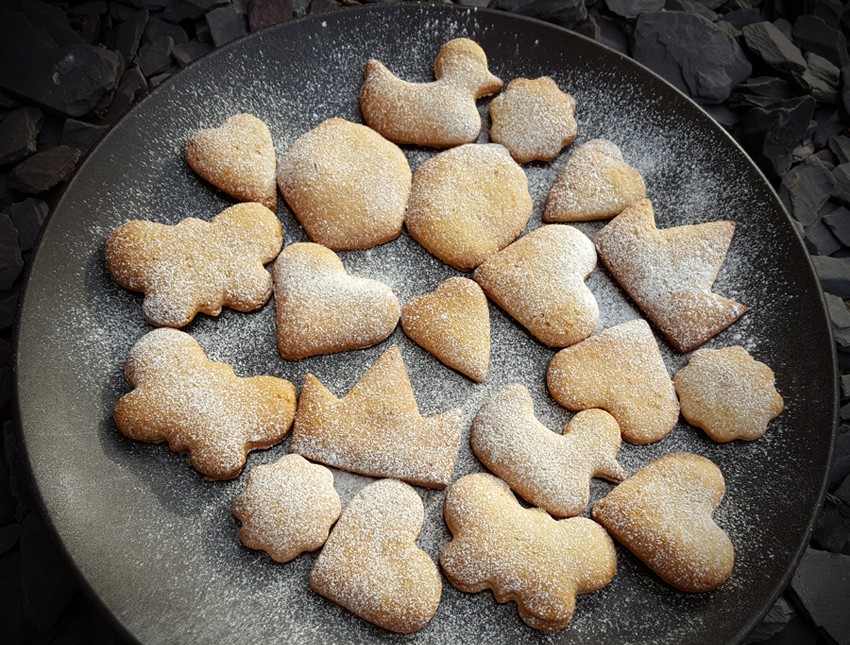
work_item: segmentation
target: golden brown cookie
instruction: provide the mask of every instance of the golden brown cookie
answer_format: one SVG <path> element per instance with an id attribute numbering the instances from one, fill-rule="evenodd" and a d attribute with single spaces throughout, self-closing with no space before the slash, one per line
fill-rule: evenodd
<path id="1" fill-rule="evenodd" d="M 339 257 L 332 251 L 321 245 L 310 243 L 297 243 L 284 248 L 273 269 L 278 343 L 280 354 L 284 359 L 291 360 L 370 346 L 381 342 L 394 331 L 400 315 L 400 303 L 390 287 L 378 281 L 348 275 Z"/>
<path id="2" fill-rule="evenodd" d="M 173 226 L 138 220 L 123 224 L 110 235 L 105 250 L 106 267 L 115 281 L 124 288 L 145 294 L 142 310 L 146 321 L 153 326 L 183 327 L 193 320 L 198 311 L 217 317 L 224 305 L 244 312 L 257 310 L 268 300 L 272 292 L 272 280 L 263 265 L 274 259 L 280 251 L 283 241 L 281 225 L 274 213 L 260 204 L 248 203 L 231 206 L 208 222 L 193 218 L 188 218 Z"/>
<path id="3" fill-rule="evenodd" d="M 731 325 L 747 311 L 746 306 L 713 293 L 712 287 L 726 255 L 735 227 L 732 221 L 720 221 L 657 230 L 651 201 L 643 200 L 628 208 L 595 235 L 594 240 L 601 260 L 616 280 L 680 353 L 691 351 Z"/>
<path id="4" fill-rule="evenodd" d="M 722 473 L 710 460 L 694 454 L 678 452 L 668 454 L 647 465 L 593 506 L 592 515 L 619 542 L 631 551 L 666 582 L 678 590 L 688 592 L 705 592 L 714 590 L 730 578 L 734 562 L 734 548 L 728 536 L 711 518 L 726 490 Z"/>
<path id="5" fill-rule="evenodd" d="M 427 419 L 420 414 L 401 354 L 394 344 L 369 369 L 343 399 L 338 399 L 311 373 L 305 378 L 291 443 L 290 450 L 313 460 L 346 470 L 374 477 L 392 477 L 429 488 L 443 488 L 450 483 L 455 466 L 461 439 L 461 418 L 459 410 L 451 409 Z"/>
<path id="6" fill-rule="evenodd" d="M 490 588 L 498 602 L 516 601 L 521 619 L 532 628 L 543 631 L 563 629 L 571 620 L 575 606 L 575 596 L 599 590 L 610 582 L 616 573 L 616 556 L 613 542 L 602 527 L 587 518 L 571 518 L 556 521 L 542 509 L 522 507 L 505 483 L 490 474 L 478 473 L 461 477 L 450 487 L 445 504 L 445 519 L 454 539 L 440 552 L 440 564 L 450 582 L 463 592 L 478 592 Z"/>
<path id="7" fill-rule="evenodd" d="M 481 128 L 481 121 L 475 100 L 494 93 L 502 88 L 502 81 L 489 72 L 485 52 L 474 42 L 464 37 L 446 42 L 442 47 L 434 63 L 435 82 L 413 83 L 401 80 L 376 59 L 368 60 L 364 70 L 364 82 L 360 91 L 360 109 L 366 124 L 391 141 L 401 144 L 413 144 L 435 147 L 449 147 L 476 141 Z"/>
<path id="8" fill-rule="evenodd" d="M 332 117 L 297 139 L 282 159 L 277 177 L 281 193 L 311 240 L 335 250 L 366 249 L 395 239 L 401 233 L 412 176 L 406 157 L 399 148 L 368 127 Z"/>
<path id="9" fill-rule="evenodd" d="M 135 344 L 125 364 L 125 375 L 133 390 L 118 401 L 114 413 L 114 419 L 120 431 L 129 438 L 151 443 L 166 441 L 173 452 L 188 453 L 190 465 L 211 480 L 233 479 L 241 473 L 248 451 L 269 447 L 281 441 L 290 429 L 296 410 L 295 386 L 285 380 L 271 376 L 237 377 L 229 365 L 208 360 L 203 350 L 191 336 L 178 330 L 163 328 L 148 333 Z"/>
<path id="10" fill-rule="evenodd" d="M 600 408 L 609 412 L 618 422 L 623 438 L 633 444 L 648 444 L 664 438 L 673 428 L 678 420 L 679 408 L 673 384 L 648 324 L 640 318 L 612 327 L 578 344 L 558 352 L 551 361 L 547 373 L 547 384 L 550 392 L 559 404 L 573 411 Z"/>
<path id="11" fill-rule="evenodd" d="M 410 634 L 424 628 L 436 612 L 441 598 L 442 584 L 438 568 L 428 555 L 415 545 L 424 521 L 424 507 L 416 491 L 406 484 L 393 479 L 383 479 L 364 487 L 347 505 L 315 563 L 309 579 L 311 589 L 363 619 L 390 631 Z"/>
<path id="12" fill-rule="evenodd" d="M 765 433 L 769 421 L 781 413 L 784 408 L 784 400 L 776 391 L 774 373 L 767 365 L 753 359 L 743 347 L 734 346 L 720 349 L 699 349 L 692 354 L 687 365 L 676 374 L 673 380 L 680 402 L 682 415 L 691 424 L 704 430 L 714 442 L 728 442 L 736 439 L 751 441 L 758 439 Z"/>

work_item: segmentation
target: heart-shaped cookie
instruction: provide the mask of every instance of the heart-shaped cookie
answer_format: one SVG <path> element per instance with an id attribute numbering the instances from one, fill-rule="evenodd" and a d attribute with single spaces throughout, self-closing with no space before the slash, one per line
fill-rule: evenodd
<path id="1" fill-rule="evenodd" d="M 274 212 L 277 206 L 276 169 L 276 155 L 270 131 L 264 122 L 251 114 L 238 114 L 227 119 L 220 127 L 202 130 L 189 140 L 185 149 L 185 158 L 194 171 L 211 184 L 241 201 L 261 203 Z"/>
<path id="2" fill-rule="evenodd" d="M 485 379 L 488 371 L 490 351 L 490 326 L 487 299 L 480 287 L 474 281 L 461 277 L 453 277 L 442 282 L 433 292 L 412 299 L 402 308 L 401 325 L 406 335 L 442 362 L 479 382 Z"/>
<path id="3" fill-rule="evenodd" d="M 315 563 L 309 579 L 310 587 L 317 593 L 340 605 L 361 618 L 393 632 L 410 633 L 422 629 L 433 617 L 440 602 L 442 583 L 437 567 L 430 557 L 415 545 L 424 521 L 424 505 L 415 490 L 400 481 L 385 478 L 364 487 L 347 505 Z"/>
<path id="4" fill-rule="evenodd" d="M 296 360 L 310 356 L 337 352 L 374 345 L 388 337 L 396 327 L 400 314 L 400 303 L 390 287 L 378 281 L 348 275 L 339 257 L 326 247 L 312 243 L 297 243 L 285 248 L 276 261 L 273 272 L 276 312 L 278 345 L 281 356 L 288 360 Z"/>

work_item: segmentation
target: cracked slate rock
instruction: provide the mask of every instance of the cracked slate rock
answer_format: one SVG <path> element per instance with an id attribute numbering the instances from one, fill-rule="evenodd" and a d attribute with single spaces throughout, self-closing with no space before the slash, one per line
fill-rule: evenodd
<path id="1" fill-rule="evenodd" d="M 791 214 L 803 225 L 810 226 L 818 220 L 818 213 L 827 201 L 835 188 L 836 181 L 828 168 L 816 157 L 809 157 L 802 163 L 794 167 L 783 177 L 781 185 L 781 194 L 790 205 Z"/>
<path id="2" fill-rule="evenodd" d="M 206 13 L 216 7 L 227 3 L 227 0 L 173 0 L 167 4 L 162 15 L 163 20 L 177 24 L 186 20 L 194 20 L 200 18 Z"/>
<path id="3" fill-rule="evenodd" d="M 811 225 L 804 228 L 803 236 L 806 247 L 811 255 L 830 255 L 836 252 L 841 248 L 841 244 L 832 232 L 821 220 Z"/>
<path id="4" fill-rule="evenodd" d="M 830 472 L 828 484 L 828 489 L 831 490 L 835 489 L 850 476 L 850 432 L 837 435 L 834 446 L 834 457 Z M 850 531 L 845 537 L 850 544 Z M 846 509 L 850 512 L 850 504 Z M 848 520 L 850 520 L 850 513 L 848 513 Z"/>
<path id="5" fill-rule="evenodd" d="M 794 42 L 806 51 L 817 54 L 827 59 L 839 68 L 850 61 L 847 50 L 847 41 L 840 30 L 832 28 L 820 18 L 813 15 L 801 15 L 794 24 L 792 35 Z"/>
<path id="6" fill-rule="evenodd" d="M 739 30 L 743 29 L 744 26 L 761 21 L 761 11 L 757 8 L 750 8 L 748 9 L 741 9 L 733 11 L 722 16 L 720 20 L 729 24 Z"/>
<path id="7" fill-rule="evenodd" d="M 835 180 L 835 185 L 832 195 L 834 199 L 847 205 L 850 205 L 850 163 L 841 163 L 831 172 Z"/>
<path id="8" fill-rule="evenodd" d="M 786 601 L 784 597 L 780 596 L 764 617 L 748 635 L 743 643 L 759 643 L 772 637 L 782 631 L 788 623 L 796 614 L 793 607 Z"/>
<path id="9" fill-rule="evenodd" d="M 800 51 L 786 35 L 770 22 L 763 21 L 744 26 L 742 30 L 744 41 L 747 47 L 752 53 L 760 58 L 770 67 L 781 73 L 795 73 L 802 74 L 806 68 L 806 64 Z"/>
<path id="10" fill-rule="evenodd" d="M 9 289 L 19 276 L 23 266 L 23 260 L 16 230 L 8 213 L 2 212 L 0 216 L 0 291 Z"/>
<path id="11" fill-rule="evenodd" d="M 167 22 L 155 16 L 149 18 L 141 40 L 141 44 L 146 44 L 156 40 L 162 37 L 171 37 L 175 44 L 187 43 L 189 40 L 187 33 L 180 25 Z"/>
<path id="12" fill-rule="evenodd" d="M 0 124 L 0 165 L 19 162 L 36 151 L 37 143 L 36 139 L 41 127 L 43 119 L 42 111 L 35 107 L 28 106 L 16 110 L 8 114 Z"/>
<path id="13" fill-rule="evenodd" d="M 584 0 L 496 0 L 490 7 L 541 19 L 561 25 L 568 25 L 585 20 L 588 14 Z M 313 5 L 320 4 L 315 0 L 310 5 L 311 14 L 314 10 Z"/>
<path id="14" fill-rule="evenodd" d="M 149 15 L 147 10 L 142 9 L 133 13 L 130 17 L 113 28 L 110 34 L 110 38 L 109 47 L 121 54 L 124 65 L 121 71 L 131 64 L 137 53 L 142 35 L 147 24 Z"/>
<path id="15" fill-rule="evenodd" d="M 44 151 L 35 153 L 13 169 L 10 176 L 10 185 L 14 188 L 23 192 L 33 194 L 44 192 L 70 177 L 81 155 L 80 151 L 70 147 L 61 145 Z"/>
<path id="16" fill-rule="evenodd" d="M 213 50 L 211 44 L 194 41 L 189 42 L 176 45 L 172 53 L 173 57 L 181 67 L 185 67 L 190 63 Z"/>
<path id="17" fill-rule="evenodd" d="M 826 148 L 829 144 L 829 140 L 839 134 L 845 127 L 839 117 L 837 112 L 832 113 L 829 117 L 825 118 L 818 113 L 822 110 L 829 110 L 825 107 L 821 107 L 815 114 L 815 118 L 818 122 L 818 126 L 813 137 L 813 141 L 817 149 Z"/>
<path id="18" fill-rule="evenodd" d="M 850 137 L 843 135 L 835 135 L 837 136 L 831 137 L 828 144 L 830 149 L 841 164 L 850 161 Z"/>
<path id="19" fill-rule="evenodd" d="M 839 207 L 826 214 L 822 217 L 822 221 L 828 226 L 839 241 L 846 246 L 850 246 L 850 210 L 843 206 Z"/>
<path id="20" fill-rule="evenodd" d="M 812 537 L 814 543 L 820 548 L 831 553 L 850 555 L 850 506 L 839 498 L 827 493 L 822 511 L 819 515 Z M 850 459 L 845 463 L 850 468 Z"/>
<path id="21" fill-rule="evenodd" d="M 213 10 L 206 14 L 206 21 L 209 27 L 212 40 L 215 46 L 219 47 L 240 37 L 247 33 L 247 29 L 245 16 L 232 6 L 224 6 Z"/>
<path id="22" fill-rule="evenodd" d="M 250 30 L 253 32 L 277 24 L 290 20 L 293 16 L 293 0 L 251 0 L 248 6 L 247 16 Z"/>
<path id="23" fill-rule="evenodd" d="M 682 11 L 695 13 L 713 22 L 718 20 L 718 14 L 695 0 L 666 0 L 663 8 L 668 11 Z"/>
<path id="24" fill-rule="evenodd" d="M 824 103 L 836 103 L 840 69 L 823 57 L 813 53 L 806 53 L 805 58 L 808 67 L 802 76 L 803 81 L 808 85 L 814 98 L 818 101 Z"/>
<path id="25" fill-rule="evenodd" d="M 133 66 L 124 73 L 106 114 L 103 118 L 103 123 L 110 124 L 118 120 L 133 104 L 138 99 L 140 94 L 145 94 L 148 90 L 148 84 L 143 74 L 138 66 Z"/>
<path id="26" fill-rule="evenodd" d="M 844 257 L 843 258 L 824 256 L 812 256 L 811 259 L 817 275 L 823 289 L 827 292 L 845 299 L 850 298 L 850 258 Z"/>
<path id="27" fill-rule="evenodd" d="M 17 232 L 19 245 L 22 252 L 26 252 L 33 249 L 44 221 L 48 213 L 48 205 L 42 200 L 31 197 L 23 201 L 13 204 L 9 209 L 9 217 Z"/>
<path id="28" fill-rule="evenodd" d="M 815 624 L 822 629 L 836 642 L 842 645 L 850 644 L 850 611 L 846 611 L 850 604 L 850 556 L 825 552 L 808 548 L 805 553 L 793 577 L 791 588 Z"/>
<path id="29" fill-rule="evenodd" d="M 605 0 L 608 8 L 611 12 L 628 19 L 635 19 L 640 15 L 646 13 L 655 13 L 665 8 L 665 0 Z"/>
<path id="30" fill-rule="evenodd" d="M 726 34 L 713 23 L 698 15 L 681 12 L 659 12 L 640 15 L 637 21 L 634 36 L 635 41 L 633 54 L 635 59 L 650 68 L 693 97 L 707 103 L 721 103 L 728 98 L 733 88 L 751 75 L 752 67 L 735 39 Z M 692 46 L 693 42 L 700 42 L 699 49 Z"/>
<path id="31" fill-rule="evenodd" d="M 139 67 L 145 77 L 150 77 L 161 73 L 169 69 L 171 62 L 171 56 L 174 46 L 174 40 L 169 36 L 164 36 L 144 45 L 139 49 L 138 60 Z"/>
<path id="32" fill-rule="evenodd" d="M 102 136 L 108 128 L 108 126 L 98 126 L 90 123 L 72 119 L 67 119 L 64 124 L 61 140 L 61 144 L 67 146 L 78 149 L 82 154 L 87 153 Z"/>
<path id="33" fill-rule="evenodd" d="M 750 107 L 767 107 L 784 100 L 794 98 L 795 95 L 788 83 L 784 80 L 773 76 L 750 77 L 734 89 L 729 98 L 729 106 L 733 108 Z"/>

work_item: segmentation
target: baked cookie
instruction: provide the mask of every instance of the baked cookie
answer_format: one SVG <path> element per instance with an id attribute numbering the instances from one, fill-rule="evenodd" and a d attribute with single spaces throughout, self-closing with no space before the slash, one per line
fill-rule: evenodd
<path id="1" fill-rule="evenodd" d="M 225 210 L 208 222 L 193 218 L 188 218 L 173 226 L 138 220 L 123 224 L 110 235 L 105 248 L 105 264 L 112 278 L 122 287 L 145 294 L 142 310 L 146 321 L 153 326 L 184 327 L 200 312 L 217 317 L 224 305 L 245 313 L 258 309 L 266 303 L 272 292 L 272 280 L 264 266 L 279 254 L 283 241 L 281 225 L 275 214 L 261 204 L 247 203 L 233 206 Z"/>
<path id="2" fill-rule="evenodd" d="M 309 579 L 311 589 L 363 619 L 393 632 L 410 633 L 422 630 L 435 614 L 441 598 L 442 584 L 438 568 L 428 555 L 415 545 L 424 521 L 424 507 L 418 494 L 409 486 L 397 480 L 383 479 L 364 487 L 347 505 L 315 563 Z"/>
<path id="3" fill-rule="evenodd" d="M 327 540 L 331 526 L 338 518 L 342 508 L 339 496 L 334 488 L 334 478 L 330 470 L 320 465 L 312 464 L 298 455 L 288 454 L 272 464 L 259 465 L 250 471 L 245 489 L 234 501 L 231 508 L 233 514 L 242 524 L 240 540 L 248 548 L 266 551 L 271 558 L 282 563 L 288 562 L 304 552 L 313 551 L 321 547 Z"/>
<path id="4" fill-rule="evenodd" d="M 282 358 L 292 360 L 370 346 L 381 342 L 394 331 L 400 315 L 400 303 L 390 287 L 378 281 L 348 275 L 339 257 L 332 251 L 321 245 L 310 243 L 297 243 L 284 248 L 273 269 L 278 346 Z"/>
<path id="5" fill-rule="evenodd" d="M 114 419 L 119 430 L 129 438 L 151 443 L 166 441 L 173 452 L 188 453 L 190 465 L 211 480 L 233 479 L 241 473 L 248 451 L 269 447 L 283 440 L 292 424 L 296 408 L 295 386 L 285 380 L 271 376 L 237 377 L 229 365 L 208 360 L 203 350 L 191 336 L 178 330 L 164 328 L 149 332 L 134 345 L 125 364 L 125 375 L 133 390 L 119 399 L 114 410 Z"/>
<path id="6" fill-rule="evenodd" d="M 731 325 L 747 311 L 746 306 L 713 293 L 711 289 L 726 255 L 735 227 L 732 221 L 719 221 L 660 230 L 656 228 L 652 205 L 649 200 L 642 200 L 628 208 L 596 234 L 594 239 L 600 259 L 616 280 L 680 353 L 689 352 Z"/>
<path id="7" fill-rule="evenodd" d="M 549 391 L 559 404 L 573 411 L 600 408 L 609 412 L 618 422 L 623 438 L 633 444 L 645 444 L 659 441 L 673 429 L 679 417 L 679 406 L 674 387 L 648 324 L 640 318 L 608 329 L 574 346 L 562 350 L 555 355 L 547 369 L 547 383 Z"/>
<path id="8" fill-rule="evenodd" d="M 405 334 L 445 364 L 459 371 L 479 383 L 485 379 L 488 371 L 490 352 L 490 325 L 487 299 L 480 287 L 474 281 L 461 277 L 453 277 L 442 282 L 435 291 L 412 299 L 402 308 L 401 324 Z"/>
<path id="9" fill-rule="evenodd" d="M 392 477 L 429 488 L 443 488 L 449 484 L 454 471 L 461 439 L 461 418 L 459 410 L 451 409 L 428 419 L 421 417 L 399 348 L 393 344 L 369 369 L 343 399 L 338 399 L 311 373 L 305 378 L 291 443 L 290 450 L 312 460 L 372 477 Z"/>
<path id="10" fill-rule="evenodd" d="M 399 79 L 380 62 L 374 59 L 367 61 L 359 99 L 360 109 L 366 124 L 391 141 L 401 144 L 412 144 L 435 147 L 449 147 L 476 141 L 481 128 L 481 120 L 476 105 L 476 100 L 499 91 L 504 83 L 489 72 L 486 55 L 479 45 L 465 37 L 446 42 L 441 48 L 434 64 L 435 81 L 427 83 L 411 83 Z"/>
<path id="11" fill-rule="evenodd" d="M 736 439 L 751 441 L 758 439 L 765 433 L 769 422 L 784 410 L 784 399 L 776 392 L 774 373 L 767 365 L 753 359 L 743 347 L 734 346 L 720 349 L 699 349 L 692 354 L 687 365 L 672 378 L 680 401 L 682 415 L 690 424 L 703 429 L 713 441 L 728 442 Z"/>
<path id="12" fill-rule="evenodd" d="M 592 243 L 585 235 L 572 226 L 542 226 L 491 257 L 478 267 L 473 276 L 489 297 L 539 340 L 550 347 L 566 347 L 591 336 L 597 326 L 599 311 L 595 298 L 584 282 L 596 266 L 596 253 Z"/>
<path id="13" fill-rule="evenodd" d="M 714 590 L 730 578 L 734 562 L 734 548 L 728 536 L 711 518 L 726 490 L 722 473 L 710 460 L 694 454 L 678 452 L 668 454 L 647 465 L 593 506 L 592 515 L 619 542 L 631 551 L 668 584 L 683 592 L 705 592 Z"/>
<path id="14" fill-rule="evenodd" d="M 251 114 L 237 114 L 227 119 L 220 127 L 201 130 L 186 143 L 185 156 L 191 168 L 204 179 L 221 190 L 241 201 L 260 203 L 275 212 L 277 205 L 277 193 L 275 181 L 276 155 L 270 131 L 264 122 Z"/>
<path id="15" fill-rule="evenodd" d="M 277 177 L 281 193 L 311 240 L 335 250 L 366 249 L 395 239 L 401 232 L 412 179 L 412 174 L 404 153 L 396 146 L 368 127 L 332 117 L 297 139 L 282 158 Z"/>
<path id="16" fill-rule="evenodd" d="M 612 416 L 603 410 L 593 409 L 580 412 L 565 427 L 561 435 L 551 431 L 535 418 L 532 397 L 526 388 L 518 384 L 511 384 L 504 387 L 483 404 L 473 420 L 471 436 L 472 450 L 484 465 L 501 478 L 517 493 L 533 505 L 542 508 L 555 516 L 564 517 L 579 515 L 588 504 L 590 478 L 601 477 L 619 483 L 628 476 L 616 460 L 621 441 L 619 426 Z"/>
<path id="17" fill-rule="evenodd" d="M 563 148 L 573 143 L 577 135 L 577 126 L 574 116 L 576 104 L 572 96 L 562 91 L 551 77 L 542 77 L 535 79 L 518 78 L 510 82 L 506 90 L 491 101 L 489 109 L 491 119 L 490 134 L 491 141 L 504 145 L 518 163 L 534 161 L 552 161 L 558 156 Z"/>
<path id="18" fill-rule="evenodd" d="M 524 230 L 532 211 L 532 202 L 525 173 L 513 160 L 505 148 L 495 144 L 469 144 L 446 151 L 424 162 L 415 172 L 406 215 L 406 225 L 411 236 L 437 258 L 462 271 L 471 270 L 516 239 Z"/>
<path id="19" fill-rule="evenodd" d="M 543 631 L 563 629 L 571 620 L 575 606 L 575 596 L 599 590 L 612 580 L 616 572 L 616 556 L 613 542 L 602 527 L 585 517 L 555 520 L 540 508 L 523 508 L 505 483 L 490 474 L 478 473 L 461 477 L 450 487 L 445 504 L 445 520 L 454 538 L 440 552 L 440 565 L 452 585 L 464 592 L 478 592 L 490 588 L 498 602 L 516 601 L 521 619 L 532 628 Z"/>

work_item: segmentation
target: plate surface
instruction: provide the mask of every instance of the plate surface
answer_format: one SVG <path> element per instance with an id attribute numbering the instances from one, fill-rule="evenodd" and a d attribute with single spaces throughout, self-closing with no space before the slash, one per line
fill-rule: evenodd
<path id="1" fill-rule="evenodd" d="M 542 636 L 522 625 L 513 604 L 497 605 L 490 593 L 462 594 L 445 582 L 441 607 L 431 625 L 410 640 L 429 642 L 693 643 L 735 641 L 747 631 L 784 585 L 804 543 L 821 496 L 833 429 L 835 390 L 831 343 L 820 293 L 804 249 L 766 181 L 729 137 L 681 94 L 630 60 L 556 27 L 502 13 L 434 7 L 400 6 L 349 10 L 294 22 L 245 38 L 203 59 L 154 92 L 113 128 L 80 168 L 44 231 L 20 313 L 17 375 L 22 430 L 30 463 L 46 509 L 69 556 L 95 594 L 129 634 L 143 642 L 304 642 L 400 640 L 313 594 L 305 583 L 315 556 L 306 555 L 285 566 L 240 546 L 229 508 L 245 479 L 208 484 L 168 449 L 122 438 L 110 418 L 114 403 L 128 389 L 120 371 L 130 348 L 149 329 L 142 321 L 139 296 L 120 290 L 105 274 L 102 255 L 106 236 L 122 222 L 139 218 L 174 223 L 189 215 L 209 219 L 232 202 L 192 174 L 182 159 L 182 146 L 197 128 L 214 126 L 235 112 L 252 112 L 269 123 L 279 155 L 302 133 L 334 115 L 358 121 L 357 94 L 365 61 L 375 56 L 407 80 L 428 81 L 438 46 L 452 37 L 471 36 L 485 48 L 493 72 L 504 79 L 550 75 L 577 99 L 580 142 L 601 136 L 614 140 L 645 177 L 660 227 L 729 218 L 739 225 L 715 290 L 749 305 L 751 312 L 708 344 L 715 348 L 739 343 L 773 368 L 787 408 L 757 443 L 716 445 L 682 422 L 665 440 L 649 446 L 624 445 L 619 459 L 630 474 L 668 451 L 687 450 L 710 457 L 723 470 L 728 492 L 716 516 L 736 547 L 736 566 L 730 582 L 712 594 L 688 595 L 673 591 L 618 546 L 619 573 L 603 591 L 579 599 L 572 624 L 563 632 Z M 255 314 L 226 311 L 217 319 L 201 316 L 187 328 L 213 359 L 230 362 L 240 375 L 275 374 L 300 385 L 309 370 L 341 397 L 392 342 L 400 345 L 423 415 L 461 407 L 466 429 L 456 476 L 482 469 L 468 447 L 468 424 L 482 400 L 505 384 L 519 381 L 531 390 L 539 418 L 557 432 L 571 416 L 547 395 L 544 374 L 553 354 L 491 304 L 493 346 L 491 376 L 480 386 L 440 364 L 397 331 L 381 346 L 293 363 L 282 361 L 276 351 L 272 302 Z M 398 240 L 371 250 L 341 254 L 349 272 L 385 280 L 404 302 L 457 272 L 433 258 L 404 233 Z M 599 267 L 587 282 L 601 305 L 600 329 L 641 315 Z M 434 559 L 449 537 L 441 515 L 445 492 L 418 489 L 427 510 L 420 544 Z M 536 207 L 527 231 L 537 227 L 546 196 L 568 153 L 552 163 L 525 166 Z M 336 482 L 345 502 L 368 480 L 336 471 Z M 288 441 L 250 456 L 246 470 L 287 453 Z M 306 239 L 281 201 L 286 244 Z M 658 339 L 671 375 L 687 361 Z M 410 147 L 406 151 L 414 168 L 434 152 Z M 612 485 L 594 479 L 591 499 L 603 497 Z M 601 225 L 580 225 L 589 235 Z"/>

